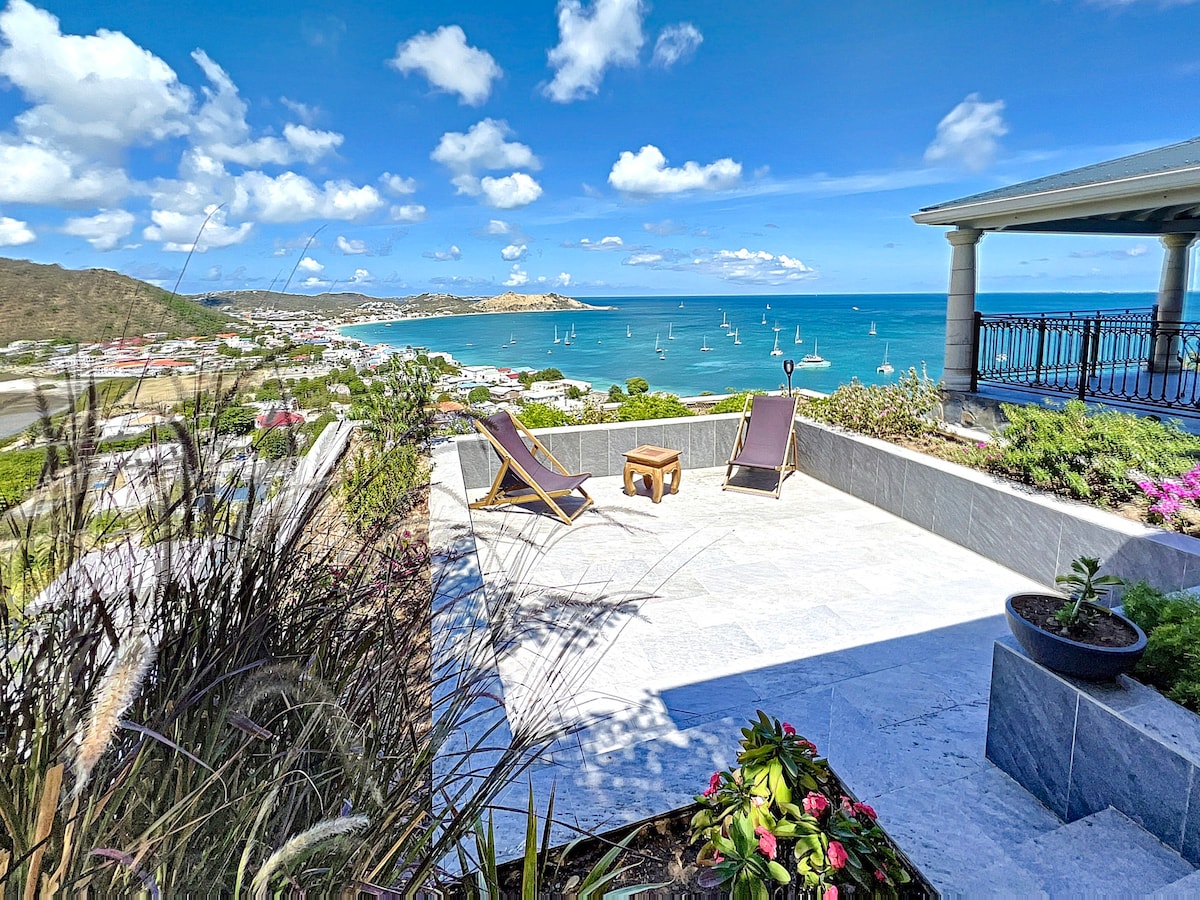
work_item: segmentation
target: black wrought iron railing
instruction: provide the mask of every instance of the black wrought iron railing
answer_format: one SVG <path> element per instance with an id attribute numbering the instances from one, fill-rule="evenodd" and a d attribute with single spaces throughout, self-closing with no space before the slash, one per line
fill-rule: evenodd
<path id="1" fill-rule="evenodd" d="M 1160 408 L 1196 411 L 1200 406 L 1200 322 L 1157 321 L 1155 308 L 1024 314 L 975 314 L 973 390 L 981 383 L 1069 394 L 1084 400 L 1111 400 Z"/>

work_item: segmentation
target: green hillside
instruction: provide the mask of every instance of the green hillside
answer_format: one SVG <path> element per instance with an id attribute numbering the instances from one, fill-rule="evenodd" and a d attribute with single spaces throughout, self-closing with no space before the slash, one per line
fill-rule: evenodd
<path id="1" fill-rule="evenodd" d="M 230 319 L 187 298 L 176 297 L 156 286 L 104 269 L 70 270 L 57 265 L 42 265 L 26 261 L 0 258 L 0 347 L 18 339 L 62 339 L 84 343 L 155 332 L 165 332 L 184 336 L 212 334 L 227 329 Z"/>

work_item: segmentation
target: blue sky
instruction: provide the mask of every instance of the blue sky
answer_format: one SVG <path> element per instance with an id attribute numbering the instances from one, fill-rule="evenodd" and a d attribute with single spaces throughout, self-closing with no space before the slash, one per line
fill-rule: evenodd
<path id="1" fill-rule="evenodd" d="M 552 290 L 579 295 L 945 291 L 949 249 L 940 229 L 915 225 L 909 216 L 922 206 L 1198 135 L 1200 3 L 1137 0 L 910 4 L 605 0 L 545 2 L 225 2 L 10 2 L 0 11 L 0 254 L 78 268 L 103 266 L 173 288 L 192 248 L 181 291 L 291 286 L 292 291 L 355 290 L 386 297 L 436 290 L 465 294 Z M 991 235 L 981 245 L 980 289 L 993 291 L 1154 290 L 1162 262 L 1157 240 L 1121 237 Z"/>

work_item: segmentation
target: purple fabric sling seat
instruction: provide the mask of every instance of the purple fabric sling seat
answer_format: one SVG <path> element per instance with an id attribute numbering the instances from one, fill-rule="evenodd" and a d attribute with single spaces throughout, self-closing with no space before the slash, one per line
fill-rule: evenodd
<path id="1" fill-rule="evenodd" d="M 595 502 L 581 486 L 592 473 L 573 474 L 567 471 L 533 433 L 505 410 L 475 422 L 476 428 L 487 438 L 502 463 L 487 495 L 469 506 L 474 509 L 541 501 L 561 520 L 568 525 Z M 569 515 L 556 500 L 577 491 L 585 501 Z M 537 459 L 537 453 L 543 454 L 552 469 Z M 532 448 L 526 444 L 522 435 L 529 440 Z"/>
<path id="2" fill-rule="evenodd" d="M 743 409 L 736 440 L 728 462 L 723 489 L 762 494 L 779 497 L 784 479 L 798 468 L 798 451 L 794 429 L 797 400 L 791 397 L 759 396 L 748 397 Z M 773 471 L 778 474 L 773 490 L 747 485 L 732 484 L 730 480 L 736 467 Z"/>

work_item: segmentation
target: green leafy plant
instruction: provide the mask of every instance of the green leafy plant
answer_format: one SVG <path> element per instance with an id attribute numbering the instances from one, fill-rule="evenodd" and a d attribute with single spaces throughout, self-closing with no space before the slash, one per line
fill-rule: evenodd
<path id="1" fill-rule="evenodd" d="M 772 885 L 788 884 L 795 879 L 806 890 L 835 891 L 838 885 L 854 885 L 870 894 L 892 892 L 912 879 L 876 820 L 875 810 L 840 793 L 826 761 L 817 757 L 817 748 L 788 725 L 761 712 L 743 729 L 737 769 L 714 773 L 706 790 L 695 798 L 701 807 L 691 821 L 692 841 L 702 843 L 696 860 L 706 873 L 701 879 L 702 886 L 729 889 L 735 898 L 767 898 Z"/>
<path id="2" fill-rule="evenodd" d="M 617 421 L 636 421 L 652 419 L 682 417 L 696 415 L 693 411 L 683 404 L 676 395 L 641 393 L 629 396 L 616 410 Z"/>
<path id="3" fill-rule="evenodd" d="M 570 424 L 568 416 L 563 410 L 542 403 L 525 403 L 515 415 L 526 427 L 533 429 L 539 428 L 560 427 Z"/>
<path id="4" fill-rule="evenodd" d="M 648 381 L 644 378 L 635 376 L 626 380 L 626 392 L 630 397 L 640 394 L 644 394 L 648 392 L 650 388 Z"/>
<path id="5" fill-rule="evenodd" d="M 941 399 L 939 386 L 922 371 L 919 375 L 914 367 L 891 383 L 878 385 L 866 385 L 855 379 L 839 387 L 828 397 L 813 399 L 801 408 L 802 414 L 826 423 L 871 436 L 883 438 L 912 437 L 931 431 L 935 424 L 931 416 Z"/>
<path id="6" fill-rule="evenodd" d="M 1134 673 L 1144 681 L 1157 687 L 1173 700 L 1200 713 L 1200 596 L 1186 592 L 1167 594 L 1142 581 L 1128 588 L 1123 597 L 1124 614 L 1141 627 L 1147 636 L 1147 647 Z"/>
<path id="7" fill-rule="evenodd" d="M 1056 576 L 1056 583 L 1069 586 L 1070 599 L 1054 614 L 1055 619 L 1063 626 L 1064 633 L 1078 626 L 1081 621 L 1088 620 L 1096 609 L 1101 608 L 1094 605 L 1099 598 L 1099 589 L 1124 584 L 1122 579 L 1113 575 L 1098 575 L 1100 564 L 1099 558 L 1087 557 L 1080 557 L 1072 561 L 1070 573 Z"/>
<path id="8" fill-rule="evenodd" d="M 487 402 L 490 398 L 490 392 L 488 388 L 482 384 L 471 389 L 467 396 L 468 401 L 471 405 Z"/>
<path id="9" fill-rule="evenodd" d="M 1200 437 L 1185 433 L 1178 425 L 1109 409 L 1091 413 L 1083 402 L 1071 399 L 1059 409 L 1034 405 L 1001 404 L 1008 422 L 1001 440 L 982 462 L 987 469 L 1046 490 L 1111 506 L 1140 496 L 1137 480 L 1176 478 L 1190 469 L 1200 457 Z"/>
<path id="10" fill-rule="evenodd" d="M 753 396 L 767 393 L 763 391 L 744 391 L 727 397 L 715 403 L 709 411 L 710 414 L 716 414 L 738 412 L 742 412 L 747 398 Z"/>

